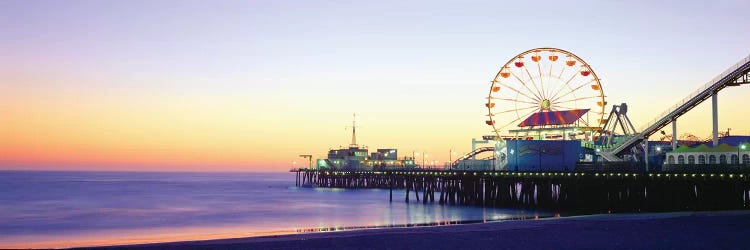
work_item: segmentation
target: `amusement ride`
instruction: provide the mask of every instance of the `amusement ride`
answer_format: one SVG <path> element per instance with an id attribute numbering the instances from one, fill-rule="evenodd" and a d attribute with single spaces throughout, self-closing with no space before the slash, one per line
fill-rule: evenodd
<path id="1" fill-rule="evenodd" d="M 513 57 L 502 66 L 492 81 L 486 104 L 488 111 L 486 124 L 491 126 L 495 135 L 502 140 L 515 139 L 573 139 L 592 139 L 593 135 L 601 131 L 601 127 L 607 122 L 604 118 L 606 104 L 604 91 L 600 80 L 589 64 L 573 53 L 558 48 L 536 48 L 521 53 Z M 502 135 L 507 129 L 508 135 Z"/>
<path id="2" fill-rule="evenodd" d="M 492 79 L 484 104 L 487 110 L 485 123 L 491 127 L 491 135 L 482 136 L 482 140 L 472 139 L 472 151 L 451 163 L 451 169 L 490 169 L 505 170 L 510 156 L 515 150 L 508 147 L 509 143 L 526 150 L 518 154 L 525 155 L 532 151 L 538 153 L 537 158 L 542 160 L 544 153 L 553 154 L 542 145 L 561 144 L 554 141 L 580 141 L 580 150 L 554 154 L 568 155 L 567 159 L 575 157 L 580 159 L 579 163 L 603 161 L 608 162 L 644 162 L 647 170 L 652 159 L 650 152 L 664 153 L 663 146 L 673 150 L 679 147 L 677 137 L 670 135 L 671 143 L 649 146 L 648 138 L 660 131 L 665 139 L 666 133 L 660 130 L 668 124 L 672 124 L 672 135 L 677 135 L 676 122 L 678 118 L 706 100 L 711 99 L 712 107 L 712 127 L 711 146 L 719 146 L 721 138 L 729 138 L 728 133 L 723 137 L 718 131 L 717 100 L 718 92 L 727 87 L 744 85 L 750 83 L 750 56 L 746 57 L 637 130 L 628 117 L 628 107 L 625 103 L 608 106 L 601 81 L 590 64 L 571 52 L 557 48 L 544 47 L 527 50 L 510 58 L 498 71 Z M 477 158 L 478 154 L 494 152 L 491 156 Z M 491 144 L 483 148 L 476 145 L 485 143 Z M 517 154 L 515 161 L 522 161 Z"/>

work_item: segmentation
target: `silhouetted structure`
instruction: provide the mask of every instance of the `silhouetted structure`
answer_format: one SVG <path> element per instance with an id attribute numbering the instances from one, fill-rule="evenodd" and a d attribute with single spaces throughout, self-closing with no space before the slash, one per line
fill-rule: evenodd
<path id="1" fill-rule="evenodd" d="M 413 198 L 424 203 L 437 201 L 441 204 L 538 208 L 589 213 L 610 212 L 665 211 L 743 209 L 750 209 L 750 172 L 720 173 L 665 173 L 577 172 L 572 173 L 554 172 L 433 171 L 319 171 L 302 169 L 297 171 L 298 186 L 311 186 L 337 188 L 372 188 L 391 189 L 391 200 L 394 189 L 405 189 L 407 203 L 413 193 Z"/>

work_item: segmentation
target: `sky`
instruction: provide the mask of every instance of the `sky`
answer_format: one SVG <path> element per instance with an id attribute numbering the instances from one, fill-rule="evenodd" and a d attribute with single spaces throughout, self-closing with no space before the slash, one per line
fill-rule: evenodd
<path id="1" fill-rule="evenodd" d="M 471 150 L 471 139 L 487 135 L 485 96 L 501 65 L 522 51 L 539 47 L 556 47 L 570 51 L 587 61 L 600 78 L 608 104 L 628 103 L 631 121 L 639 127 L 750 53 L 750 25 L 745 16 L 749 1 L 287 1 L 4 1 L 0 1 L 0 169 L 51 170 L 197 171 L 284 171 L 304 164 L 301 153 L 323 158 L 329 149 L 349 144 L 352 113 L 358 113 L 358 142 L 371 148 L 398 148 L 400 157 L 423 151 L 429 161 L 448 162 L 451 149 L 461 155 Z M 719 94 L 719 128 L 733 133 L 750 135 L 750 117 L 745 105 L 750 86 L 728 88 Z M 678 134 L 689 133 L 705 138 L 711 134 L 709 101 L 678 120 Z"/>

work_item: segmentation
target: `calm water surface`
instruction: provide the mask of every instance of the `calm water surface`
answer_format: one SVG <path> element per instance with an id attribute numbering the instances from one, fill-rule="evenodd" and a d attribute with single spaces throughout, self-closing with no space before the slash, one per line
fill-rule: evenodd
<path id="1" fill-rule="evenodd" d="M 259 174 L 255 173 L 160 173 L 128 172 L 60 172 L 0 171 L 0 248 L 15 247 L 58 247 L 121 244 L 235 237 L 380 227 L 393 227 L 415 225 L 454 224 L 459 222 L 548 217 L 552 213 L 541 211 L 451 206 L 441 206 L 437 204 L 405 203 L 403 191 L 394 191 L 394 202 L 388 202 L 389 190 L 351 190 L 320 188 L 294 188 L 294 173 Z"/>

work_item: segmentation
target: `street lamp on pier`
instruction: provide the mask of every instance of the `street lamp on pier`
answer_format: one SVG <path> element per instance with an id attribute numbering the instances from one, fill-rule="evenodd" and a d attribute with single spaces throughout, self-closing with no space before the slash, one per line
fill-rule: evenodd
<path id="1" fill-rule="evenodd" d="M 738 165 L 744 164 L 744 160 L 743 162 L 740 152 L 740 149 L 744 150 L 746 149 L 746 145 L 744 144 L 739 144 L 737 148 L 737 153 Z"/>
<path id="2" fill-rule="evenodd" d="M 456 153 L 453 149 L 452 147 L 449 152 L 449 161 L 448 163 L 450 164 L 449 167 L 452 171 L 452 159 L 453 157 Z"/>
<path id="3" fill-rule="evenodd" d="M 414 149 L 413 151 L 412 160 L 414 164 L 415 168 L 416 166 L 416 155 L 417 157 L 420 153 L 415 151 Z"/>
<path id="4" fill-rule="evenodd" d="M 422 157 L 422 166 L 424 169 L 425 165 L 424 165 L 425 163 L 425 158 L 428 157 L 427 154 L 423 152 Z"/>

